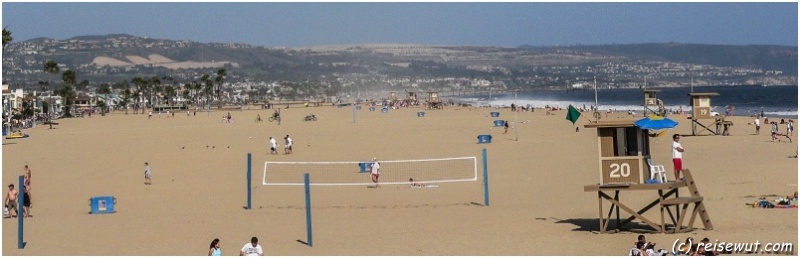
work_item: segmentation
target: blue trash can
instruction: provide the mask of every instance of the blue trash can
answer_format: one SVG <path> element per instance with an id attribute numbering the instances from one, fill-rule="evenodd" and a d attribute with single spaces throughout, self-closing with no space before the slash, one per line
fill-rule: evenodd
<path id="1" fill-rule="evenodd" d="M 362 173 L 371 172 L 371 168 L 372 164 L 371 162 L 361 162 L 363 163 L 358 163 L 359 167 L 360 168 L 359 173 Z"/>
<path id="2" fill-rule="evenodd" d="M 425 112 L 419 112 L 417 113 L 418 117 L 424 117 L 425 116 Z"/>
<path id="3" fill-rule="evenodd" d="M 478 143 L 491 143 L 492 136 L 490 135 L 478 135 Z"/>
<path id="4" fill-rule="evenodd" d="M 115 208 L 116 199 L 112 196 L 98 196 L 90 198 L 91 214 L 96 214 L 115 213 Z"/>
<path id="5" fill-rule="evenodd" d="M 385 108 L 382 108 L 381 112 L 383 113 L 387 113 L 388 112 L 388 108 L 387 107 L 383 107 Z"/>
<path id="6" fill-rule="evenodd" d="M 494 122 L 494 126 L 497 127 L 503 127 L 505 123 L 505 121 L 503 120 L 495 120 Z"/>
<path id="7" fill-rule="evenodd" d="M 499 112 L 491 112 L 490 115 L 492 117 L 499 117 L 500 113 L 499 115 Z"/>

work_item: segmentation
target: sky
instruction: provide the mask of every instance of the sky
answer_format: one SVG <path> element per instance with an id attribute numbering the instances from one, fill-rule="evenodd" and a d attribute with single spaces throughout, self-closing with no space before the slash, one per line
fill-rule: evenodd
<path id="1" fill-rule="evenodd" d="M 523 45 L 541 46 L 655 43 L 683 43 L 729 45 L 769 45 L 798 46 L 798 2 L 749 3 L 711 2 L 701 3 L 679 2 L 653 3 L 624 2 L 620 3 L 500 2 L 380 3 L 353 2 L 349 3 L 231 2 L 149 2 L 129 3 L 115 2 L 51 3 L 2 2 L 2 26 L 10 30 L 16 42 L 42 37 L 62 40 L 77 36 L 119 34 L 174 40 L 188 40 L 205 43 L 243 43 L 259 46 L 297 48 L 328 45 L 377 44 L 406 44 L 513 47 Z"/>

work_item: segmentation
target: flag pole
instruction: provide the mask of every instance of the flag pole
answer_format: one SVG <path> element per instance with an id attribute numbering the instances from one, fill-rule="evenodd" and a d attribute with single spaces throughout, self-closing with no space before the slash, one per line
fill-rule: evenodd
<path id="1" fill-rule="evenodd" d="M 595 104 L 595 108 L 596 112 L 599 112 L 598 100 L 597 91 L 597 87 L 596 76 L 594 76 L 594 86 Z M 597 122 L 598 118 L 599 117 L 595 117 L 595 122 Z"/>
<path id="2" fill-rule="evenodd" d="M 515 88 L 514 95 L 515 99 L 514 102 L 516 109 L 514 110 L 515 118 L 515 122 L 516 126 L 514 127 L 515 135 L 515 141 L 518 141 L 518 130 L 517 128 L 519 125 L 518 115 L 519 105 L 517 102 L 517 91 Z"/>

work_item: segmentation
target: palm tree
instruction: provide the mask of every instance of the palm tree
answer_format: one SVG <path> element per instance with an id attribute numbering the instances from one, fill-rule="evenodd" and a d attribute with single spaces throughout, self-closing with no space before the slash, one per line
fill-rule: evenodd
<path id="1" fill-rule="evenodd" d="M 131 95 L 131 93 L 130 88 L 126 87 L 125 88 L 123 91 L 123 98 L 120 104 L 121 105 L 125 107 L 125 113 L 127 116 L 128 112 L 128 108 L 127 107 L 129 99 Z"/>
<path id="2" fill-rule="evenodd" d="M 165 97 L 169 106 L 170 106 L 170 111 L 174 113 L 174 111 L 172 108 L 172 98 L 175 94 L 175 89 L 170 85 L 169 85 L 165 87 L 164 90 L 166 96 Z"/>
<path id="3" fill-rule="evenodd" d="M 210 75 L 206 74 L 203 74 L 200 79 L 202 84 L 204 85 L 203 88 L 204 95 L 206 96 L 206 101 L 204 102 L 209 102 L 210 96 L 212 96 L 213 90 L 213 82 L 210 78 Z M 204 103 L 205 107 L 206 103 Z M 209 103 L 209 107 L 210 109 L 210 105 Z"/>
<path id="4" fill-rule="evenodd" d="M 149 97 L 151 105 L 151 109 L 152 111 L 155 107 L 155 106 L 153 102 L 153 94 L 155 91 L 156 95 L 160 95 L 163 89 L 161 86 L 161 82 L 160 80 L 157 76 L 153 76 L 149 81 L 150 88 L 149 93 Z M 159 103 L 160 105 L 160 100 Z"/>
<path id="5" fill-rule="evenodd" d="M 61 90 L 59 95 L 63 98 L 65 102 L 64 111 L 67 117 L 72 117 L 70 112 L 75 96 L 75 92 L 73 86 L 76 82 L 76 73 L 68 68 L 62 75 L 62 79 L 65 85 Z"/>
<path id="6" fill-rule="evenodd" d="M 3 28 L 2 33 L 2 45 L 3 49 L 9 42 L 13 41 L 13 37 L 10 35 L 12 34 L 10 30 L 8 30 L 5 28 Z"/>
<path id="7" fill-rule="evenodd" d="M 167 87 L 172 87 L 173 83 L 174 83 L 174 79 L 172 77 L 168 76 L 163 76 L 161 79 L 165 81 L 167 85 Z M 170 104 L 170 111 L 174 113 L 174 111 L 172 105 Z M 168 104 L 172 102 L 170 102 L 168 99 Z M 165 89 L 166 91 L 166 86 Z"/>
<path id="8" fill-rule="evenodd" d="M 132 83 L 136 86 L 136 89 L 134 93 L 135 101 L 134 114 L 137 114 L 139 109 L 141 105 L 141 95 L 147 87 L 147 85 L 146 81 L 142 78 L 138 76 L 137 76 L 132 79 Z M 143 110 L 142 113 L 144 113 Z"/>
<path id="9" fill-rule="evenodd" d="M 58 65 L 55 61 L 51 60 L 50 60 L 45 63 L 43 68 L 44 72 L 45 72 L 51 75 L 51 78 L 47 85 L 52 85 L 52 78 L 60 72 L 60 69 Z M 50 102 L 50 107 L 48 111 L 54 111 L 53 108 L 54 107 L 53 103 L 52 94 L 48 94 L 50 98 L 51 104 Z M 50 113 L 49 115 L 48 113 L 48 121 L 50 121 L 51 117 Z M 54 90 L 51 87 L 50 90 Z"/>
<path id="10" fill-rule="evenodd" d="M 226 70 L 223 68 L 217 70 L 215 80 L 218 86 L 217 87 L 217 98 L 219 102 L 218 101 L 218 105 L 221 109 L 222 104 L 220 95 L 222 90 L 222 86 L 224 82 L 224 77 L 227 76 Z"/>
<path id="11" fill-rule="evenodd" d="M 107 83 L 102 83 L 98 91 L 99 94 L 103 94 L 107 97 L 105 97 L 106 107 L 110 106 L 109 105 L 109 96 L 108 96 L 111 92 L 111 88 L 109 84 Z M 103 113 L 106 113 L 106 110 L 103 110 Z"/>

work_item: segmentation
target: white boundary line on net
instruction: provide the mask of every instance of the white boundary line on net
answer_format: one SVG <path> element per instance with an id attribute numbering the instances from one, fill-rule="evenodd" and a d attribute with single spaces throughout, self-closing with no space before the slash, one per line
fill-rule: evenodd
<path id="1" fill-rule="evenodd" d="M 381 161 L 379 162 L 384 163 L 418 162 L 457 160 L 464 160 L 473 159 L 473 177 L 469 179 L 438 180 L 420 181 L 415 182 L 428 184 L 431 183 L 439 183 L 462 182 L 477 181 L 477 157 L 461 157 L 451 158 L 431 159 L 403 160 Z M 330 162 L 282 162 L 278 161 L 274 162 L 269 161 L 265 161 L 264 166 L 262 180 L 262 185 L 269 186 L 303 186 L 304 182 L 294 183 L 267 183 L 266 180 L 267 169 L 269 163 L 276 164 L 353 164 L 368 163 L 363 161 Z M 366 186 L 375 185 L 371 182 L 365 182 L 363 183 L 310 183 L 310 185 L 323 186 Z M 401 185 L 410 184 L 407 182 L 388 182 L 379 184 L 383 185 Z"/>

